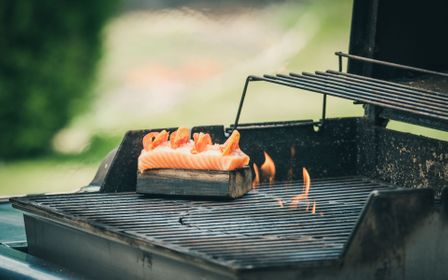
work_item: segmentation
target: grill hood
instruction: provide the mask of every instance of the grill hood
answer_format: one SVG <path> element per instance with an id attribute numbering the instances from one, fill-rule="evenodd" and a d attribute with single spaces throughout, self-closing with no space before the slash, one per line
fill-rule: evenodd
<path id="1" fill-rule="evenodd" d="M 416 67 L 446 73 L 448 69 L 448 38 L 445 34 L 448 26 L 448 19 L 446 15 L 448 8 L 448 2 L 443 0 L 430 0 L 426 1 L 412 0 L 355 0 L 353 7 L 349 52 L 354 55 Z M 423 74 L 379 65 L 356 61 L 349 61 L 349 67 L 348 72 L 381 79 L 392 80 L 402 79 L 406 77 L 415 77 Z M 448 91 L 448 87 L 444 89 Z"/>

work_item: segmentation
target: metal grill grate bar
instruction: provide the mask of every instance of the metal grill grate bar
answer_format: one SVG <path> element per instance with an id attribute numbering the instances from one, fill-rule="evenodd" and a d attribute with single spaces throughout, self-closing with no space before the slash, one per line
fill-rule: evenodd
<path id="1" fill-rule="evenodd" d="M 286 86 L 293 87 L 352 100 L 356 101 L 409 112 L 439 118 L 448 121 L 448 108 L 445 106 L 440 106 L 437 104 L 439 96 L 445 96 L 442 94 L 426 94 L 425 100 L 420 97 L 426 93 L 416 89 L 415 90 L 418 94 L 407 95 L 403 96 L 398 86 L 395 91 L 401 94 L 391 93 L 389 89 L 373 89 L 365 85 L 360 81 L 356 87 L 348 83 L 342 77 L 336 82 L 323 75 L 318 75 L 306 73 L 300 74 L 291 73 L 290 75 L 279 75 L 275 76 L 269 75 L 265 75 L 262 77 L 256 77 L 256 79 L 278 84 Z M 431 100 L 431 104 L 428 106 L 428 100 Z M 382 82 L 380 79 L 378 83 Z"/>
<path id="2" fill-rule="evenodd" d="M 356 83 L 360 82 L 366 85 L 370 85 L 375 87 L 393 90 L 394 92 L 402 94 L 404 93 L 408 93 L 412 95 L 418 95 L 425 99 L 430 100 L 437 100 L 445 102 L 448 102 L 448 94 L 444 94 L 426 89 L 420 88 L 417 89 L 413 87 L 407 85 L 396 83 L 381 80 L 381 84 L 377 79 L 353 74 L 328 70 L 325 72 L 315 72 L 322 75 L 326 75 L 334 77 L 343 77 L 347 81 L 352 81 Z"/>
<path id="3" fill-rule="evenodd" d="M 392 188 L 386 184 L 359 177 L 313 179 L 308 201 L 301 202 L 297 208 L 290 207 L 291 198 L 303 191 L 303 181 L 281 182 L 270 185 L 262 185 L 238 200 L 227 202 L 179 200 L 170 200 L 145 196 L 132 193 L 89 193 L 49 196 L 28 197 L 17 199 L 24 201 L 34 209 L 48 213 L 56 218 L 64 217 L 63 222 L 72 222 L 76 227 L 80 221 L 90 225 L 87 229 L 100 226 L 101 230 L 95 230 L 95 234 L 104 234 L 107 238 L 108 232 L 127 238 L 133 237 L 145 241 L 149 245 L 161 246 L 188 256 L 192 254 L 211 262 L 235 268 L 272 266 L 294 264 L 316 260 L 323 261 L 336 261 L 342 255 L 344 247 L 358 219 L 370 192 L 379 189 Z M 316 200 L 316 214 L 311 214 L 311 205 Z M 279 198 L 285 203 L 282 209 L 278 203 Z"/>
<path id="4" fill-rule="evenodd" d="M 348 88 L 355 93 L 362 90 L 371 91 L 372 94 L 379 93 L 384 98 L 389 98 L 396 99 L 397 96 L 400 96 L 403 103 L 411 105 L 418 103 L 424 105 L 433 110 L 444 110 L 445 106 L 439 103 L 446 103 L 445 99 L 438 95 L 430 95 L 423 92 L 415 91 L 411 93 L 408 91 L 399 90 L 398 88 L 392 89 L 385 87 L 380 84 L 376 85 L 372 85 L 361 80 L 354 82 L 346 79 L 342 76 L 338 76 L 336 75 L 332 76 L 323 72 L 317 72 L 315 74 L 304 72 L 303 76 L 312 80 L 322 82 L 322 81 L 335 87 L 342 88 Z M 294 77 L 298 75 L 294 74 L 290 75 Z"/>

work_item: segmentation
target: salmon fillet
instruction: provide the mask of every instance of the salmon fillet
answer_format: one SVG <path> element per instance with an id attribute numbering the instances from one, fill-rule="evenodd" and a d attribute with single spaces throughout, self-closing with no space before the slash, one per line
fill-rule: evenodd
<path id="1" fill-rule="evenodd" d="M 174 145 L 177 135 L 173 131 L 171 141 L 160 142 L 155 148 L 153 144 L 158 140 L 146 145 L 150 148 L 144 148 L 141 153 L 138 159 L 138 168 L 140 172 L 150 169 L 164 168 L 183 169 L 218 170 L 222 170 L 227 171 L 241 168 L 249 163 L 250 158 L 240 149 L 238 144 L 239 138 L 239 134 L 236 130 L 224 145 L 215 144 L 211 144 L 211 139 L 209 135 L 194 135 L 195 141 L 190 140 L 182 141 L 185 143 Z M 166 139 L 166 135 L 164 135 L 158 138 Z"/>

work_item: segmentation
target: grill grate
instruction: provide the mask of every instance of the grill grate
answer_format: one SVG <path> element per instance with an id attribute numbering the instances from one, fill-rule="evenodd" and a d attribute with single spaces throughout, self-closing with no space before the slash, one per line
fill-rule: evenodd
<path id="1" fill-rule="evenodd" d="M 448 94 L 441 93 L 423 89 L 419 89 L 399 84 L 361 76 L 334 71 L 318 72 L 312 73 L 306 73 L 298 74 L 292 73 L 288 75 L 265 75 L 262 77 L 253 77 L 253 80 L 261 80 L 282 85 L 303 89 L 348 99 L 363 103 L 371 104 L 407 112 L 448 120 Z"/>
<path id="2" fill-rule="evenodd" d="M 370 192 L 392 187 L 363 177 L 345 177 L 313 180 L 309 197 L 310 202 L 316 201 L 316 215 L 306 211 L 306 203 L 301 203 L 297 209 L 290 208 L 288 204 L 292 197 L 302 191 L 302 182 L 275 184 L 271 186 L 263 185 L 237 200 L 228 202 L 179 200 L 170 200 L 158 198 L 149 198 L 133 193 L 88 193 L 18 198 L 14 200 L 15 206 L 30 212 L 39 213 L 51 218 L 87 231 L 96 228 L 95 234 L 110 236 L 117 236 L 130 244 L 129 238 L 142 240 L 151 248 L 160 246 L 182 254 L 186 257 L 198 257 L 214 263 L 236 269 L 243 269 L 290 265 L 315 261 L 325 262 L 336 261 L 343 255 L 344 249 L 360 215 Z M 283 209 L 279 206 L 278 199 L 282 199 L 285 203 Z"/>

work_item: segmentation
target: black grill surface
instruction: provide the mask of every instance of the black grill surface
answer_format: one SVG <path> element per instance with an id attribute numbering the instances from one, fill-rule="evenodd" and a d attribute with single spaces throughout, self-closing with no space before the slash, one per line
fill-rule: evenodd
<path id="1" fill-rule="evenodd" d="M 242 198 L 231 202 L 178 200 L 146 197 L 135 193 L 88 193 L 27 197 L 14 199 L 14 206 L 107 238 L 119 239 L 128 244 L 134 244 L 151 249 L 157 248 L 170 251 L 179 256 L 197 258 L 234 269 L 245 269 L 291 265 L 305 265 L 309 262 L 332 262 L 340 259 L 363 208 L 370 192 L 392 187 L 383 183 L 360 177 L 338 178 L 320 179 L 312 182 L 309 198 L 309 210 L 305 201 L 296 208 L 291 208 L 290 200 L 293 196 L 301 193 L 303 189 L 302 182 L 275 184 L 271 186 L 263 185 L 247 194 Z M 312 204 L 316 201 L 316 214 L 311 214 Z M 279 200 L 283 201 L 284 207 L 280 207 Z"/>

